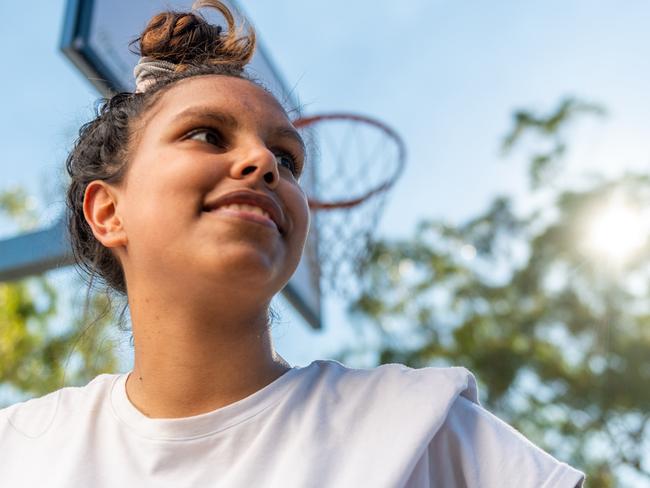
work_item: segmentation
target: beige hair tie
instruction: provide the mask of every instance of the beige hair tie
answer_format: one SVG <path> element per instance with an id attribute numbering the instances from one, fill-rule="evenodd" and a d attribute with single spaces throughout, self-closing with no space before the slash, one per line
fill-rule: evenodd
<path id="1" fill-rule="evenodd" d="M 151 85 L 156 81 L 157 76 L 166 74 L 175 73 L 177 65 L 171 62 L 158 60 L 152 57 L 141 57 L 133 72 L 135 79 L 136 93 L 142 93 Z"/>

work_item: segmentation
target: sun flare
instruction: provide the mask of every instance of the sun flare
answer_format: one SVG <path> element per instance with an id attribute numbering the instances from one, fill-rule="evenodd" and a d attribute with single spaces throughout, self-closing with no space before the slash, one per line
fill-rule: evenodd
<path id="1" fill-rule="evenodd" d="M 612 202 L 602 210 L 594 214 L 592 221 L 589 225 L 586 237 L 586 245 L 592 253 L 608 258 L 618 263 L 626 261 L 642 248 L 646 241 L 648 229 L 640 212 L 621 202 Z"/>

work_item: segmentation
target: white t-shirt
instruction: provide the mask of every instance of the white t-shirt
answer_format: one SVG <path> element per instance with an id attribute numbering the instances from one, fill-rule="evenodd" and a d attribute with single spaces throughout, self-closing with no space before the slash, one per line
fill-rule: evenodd
<path id="1" fill-rule="evenodd" d="M 317 360 L 305 367 L 294 367 L 262 389 L 234 403 L 205 414 L 177 419 L 149 419 L 128 400 L 125 385 L 128 374 L 101 374 L 83 387 L 70 387 L 0 410 L 0 485 L 8 487 L 92 488 L 269 487 L 401 488 L 462 487 L 572 488 L 581 485 L 583 474 L 542 451 L 478 404 L 474 378 L 465 368 L 410 368 L 396 363 L 369 369 L 352 369 L 332 360 Z"/>

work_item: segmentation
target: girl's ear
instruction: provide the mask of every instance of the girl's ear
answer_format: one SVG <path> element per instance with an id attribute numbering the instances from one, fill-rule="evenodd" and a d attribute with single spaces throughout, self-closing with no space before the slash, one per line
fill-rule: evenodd
<path id="1" fill-rule="evenodd" d="M 84 196 L 83 209 L 85 218 L 91 228 L 96 239 L 107 248 L 112 248 L 126 245 L 128 241 L 121 217 L 117 211 L 117 203 L 118 193 L 115 189 L 105 182 L 101 180 L 96 180 L 89 183 L 86 188 Z"/>

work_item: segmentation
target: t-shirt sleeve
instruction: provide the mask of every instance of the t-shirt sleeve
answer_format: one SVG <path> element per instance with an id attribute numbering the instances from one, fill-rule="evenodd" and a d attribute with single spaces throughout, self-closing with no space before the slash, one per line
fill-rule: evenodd
<path id="1" fill-rule="evenodd" d="M 431 440 L 424 455 L 419 459 L 408 488 L 438 487 L 499 488 L 510 486 L 520 488 L 567 488 L 582 487 L 584 477 L 583 473 L 556 459 L 533 444 L 516 430 L 480 406 L 460 395 L 452 406 L 443 424 Z"/>

